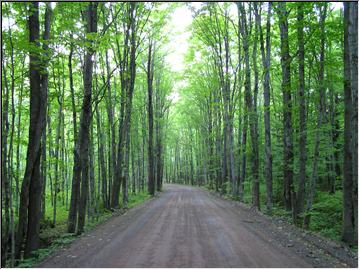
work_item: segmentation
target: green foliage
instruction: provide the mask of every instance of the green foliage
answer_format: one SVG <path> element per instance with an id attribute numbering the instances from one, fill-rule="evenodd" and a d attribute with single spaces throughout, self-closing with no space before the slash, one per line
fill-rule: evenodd
<path id="1" fill-rule="evenodd" d="M 313 208 L 310 213 L 311 215 L 311 220 L 309 230 L 318 233 L 323 236 L 339 242 L 340 240 L 342 220 L 342 192 L 338 191 L 334 194 L 330 194 L 327 192 L 318 191 L 317 196 L 314 203 Z M 273 215 L 282 217 L 291 224 L 292 221 L 292 213 L 285 210 L 282 206 L 278 204 L 274 204 L 273 209 Z M 262 212 L 266 213 L 265 208 Z M 300 218 L 304 218 L 303 214 Z"/>
<path id="2" fill-rule="evenodd" d="M 42 244 L 45 248 L 41 248 L 34 252 L 34 257 L 27 259 L 21 261 L 18 267 L 23 268 L 34 267 L 51 254 L 64 246 L 70 244 L 79 237 L 77 235 L 66 233 L 67 227 L 67 218 L 68 212 L 65 207 L 59 206 L 57 209 L 57 217 L 58 223 L 55 227 L 51 227 L 47 226 L 43 231 L 42 229 L 40 236 Z M 89 232 L 97 226 L 112 216 L 112 212 L 105 210 L 97 216 L 96 219 L 90 219 L 87 223 L 85 227 L 85 232 Z M 151 198 L 151 196 L 146 192 L 140 192 L 136 194 L 130 194 L 129 199 L 128 208 L 130 209 L 142 203 Z M 47 218 L 52 217 L 50 210 Z"/>
<path id="3" fill-rule="evenodd" d="M 333 239 L 333 240 L 340 241 L 341 230 L 342 212 L 342 196 L 343 196 L 341 191 L 338 191 L 334 194 L 330 194 L 327 192 L 323 192 L 319 191 L 311 212 L 311 217 L 310 230 L 317 232 L 326 237 Z"/>
<path id="4" fill-rule="evenodd" d="M 26 259 L 22 260 L 17 267 L 22 268 L 30 268 L 34 267 L 54 252 L 59 249 L 65 245 L 67 245 L 74 241 L 77 237 L 76 236 L 64 233 L 53 241 L 50 246 L 49 246 L 45 248 L 41 248 L 33 252 L 33 257 Z"/>
<path id="5" fill-rule="evenodd" d="M 130 196 L 129 198 L 128 207 L 131 208 L 132 208 L 138 205 L 151 198 L 151 197 L 145 190 L 144 192 L 140 192 L 136 194 Z"/>

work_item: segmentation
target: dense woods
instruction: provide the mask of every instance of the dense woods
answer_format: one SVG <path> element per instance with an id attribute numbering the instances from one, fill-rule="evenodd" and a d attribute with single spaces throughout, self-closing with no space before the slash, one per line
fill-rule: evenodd
<path id="1" fill-rule="evenodd" d="M 136 199 L 162 191 L 164 182 L 198 185 L 245 203 L 270 215 L 282 215 L 298 226 L 316 231 L 352 246 L 357 245 L 358 200 L 357 157 L 358 8 L 356 1 L 338 5 L 325 2 L 262 2 L 207 3 L 91 2 L 72 3 L 2 2 L 2 136 L 1 147 L 2 227 L 1 266 L 15 266 L 22 260 L 36 255 L 38 249 L 49 245 L 48 233 L 55 229 L 60 233 L 82 234 L 86 228 L 111 212 L 127 208 Z M 174 11 L 185 6 L 190 10 L 192 17 L 184 70 L 176 71 L 167 57 L 173 47 L 170 20 Z"/>

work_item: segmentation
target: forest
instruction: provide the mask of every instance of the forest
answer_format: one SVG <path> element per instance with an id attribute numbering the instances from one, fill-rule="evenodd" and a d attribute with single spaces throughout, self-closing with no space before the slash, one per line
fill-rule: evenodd
<path id="1" fill-rule="evenodd" d="M 1 266 L 14 267 L 24 260 L 39 256 L 39 252 L 60 238 L 80 235 L 113 214 L 160 195 L 167 182 L 198 186 L 234 200 L 248 204 L 256 211 L 285 217 L 291 223 L 357 249 L 358 228 L 358 2 L 218 2 L 190 3 L 142 2 L 2 2 L 1 125 Z M 182 44 L 177 42 L 173 15 L 180 9 L 186 9 L 192 19 L 181 36 L 187 44 L 183 53 L 177 53 Z M 182 61 L 182 67 L 174 69 L 175 61 Z"/>

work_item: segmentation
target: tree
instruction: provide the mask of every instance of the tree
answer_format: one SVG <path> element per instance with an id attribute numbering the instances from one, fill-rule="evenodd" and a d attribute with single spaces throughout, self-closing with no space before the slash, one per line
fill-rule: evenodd
<path id="1" fill-rule="evenodd" d="M 92 115 L 92 88 L 93 66 L 93 61 L 92 57 L 95 52 L 92 46 L 94 42 L 93 37 L 89 41 L 90 45 L 86 48 L 86 52 L 84 62 L 84 92 L 80 122 L 79 137 L 78 135 L 79 145 L 79 152 L 81 168 L 81 187 L 78 214 L 78 222 L 77 233 L 80 234 L 83 232 L 85 223 L 86 206 L 88 197 L 89 187 L 89 131 Z M 86 17 L 87 21 L 86 32 L 90 34 L 93 33 L 97 33 L 97 11 L 98 3 L 91 3 L 87 6 Z M 80 179 L 76 181 L 80 182 Z"/>
<path id="2" fill-rule="evenodd" d="M 42 133 L 45 127 L 45 122 L 47 99 L 47 81 L 46 58 L 41 62 L 41 57 L 38 50 L 39 44 L 39 2 L 33 2 L 30 6 L 30 13 L 28 22 L 29 28 L 29 42 L 34 46 L 30 51 L 30 65 L 29 69 L 30 81 L 30 116 L 29 139 L 27 154 L 27 160 L 24 178 L 22 184 L 19 211 L 19 219 L 16 252 L 16 258 L 20 258 L 20 254 L 24 238 L 26 239 L 25 246 L 25 257 L 29 257 L 34 250 L 38 248 L 39 244 L 39 236 L 41 205 L 41 197 L 42 185 L 40 173 L 41 148 L 46 146 L 41 145 L 41 141 Z M 50 4 L 47 4 L 45 18 L 45 29 L 44 38 L 49 37 L 50 33 Z M 39 65 L 40 62 L 43 66 Z"/>
<path id="3" fill-rule="evenodd" d="M 316 190 L 316 186 L 318 178 L 318 164 L 320 141 L 320 137 L 321 129 L 323 124 L 325 111 L 325 87 L 324 74 L 325 52 L 325 22 L 327 11 L 327 5 L 320 7 L 320 15 L 321 43 L 320 48 L 319 71 L 318 75 L 319 103 L 317 122 L 317 126 L 315 138 L 314 155 L 313 154 L 312 172 L 310 186 L 309 194 L 307 202 L 307 212 L 304 221 L 304 227 L 308 228 L 310 221 L 310 211 L 312 207 L 313 202 Z"/>
<path id="4" fill-rule="evenodd" d="M 350 11 L 352 6 L 349 2 L 344 2 L 344 108 L 344 161 L 343 194 L 343 212 L 342 235 L 342 240 L 347 243 L 352 244 L 355 239 L 355 219 L 354 206 L 353 191 L 355 180 L 354 182 L 353 159 L 354 159 L 352 147 L 352 115 L 353 109 L 352 94 L 353 90 L 356 91 L 357 83 L 352 79 L 358 79 L 352 71 L 352 63 L 357 60 L 351 58 L 356 56 L 356 48 L 354 48 L 355 42 L 357 35 L 355 31 L 357 23 L 357 16 Z"/>
<path id="5" fill-rule="evenodd" d="M 263 84 L 264 92 L 264 116 L 265 138 L 265 164 L 264 173 L 266 185 L 266 205 L 268 213 L 271 214 L 272 212 L 272 191 L 272 160 L 271 137 L 270 110 L 270 58 L 271 54 L 270 33 L 271 4 L 269 1 L 268 6 L 266 26 L 266 43 L 264 46 L 264 41 L 263 32 L 261 28 L 261 17 L 258 13 L 256 8 L 255 13 L 258 30 L 260 34 L 260 43 L 262 59 L 264 74 Z"/>
<path id="6" fill-rule="evenodd" d="M 305 59 L 304 36 L 304 22 L 303 24 L 304 16 L 304 7 L 303 3 L 299 3 L 297 10 L 297 21 L 298 25 L 297 30 L 298 52 L 299 50 L 298 57 L 299 65 L 298 69 L 299 77 L 299 86 L 298 90 L 299 94 L 299 119 L 300 123 L 299 128 L 299 156 L 299 177 L 298 190 L 296 196 L 296 205 L 293 206 L 294 212 L 294 218 L 297 219 L 299 214 L 303 212 L 305 197 L 306 170 L 306 162 L 307 158 L 306 147 L 307 136 L 306 129 L 306 113 L 305 80 Z"/>
<path id="7" fill-rule="evenodd" d="M 112 192 L 111 205 L 114 209 L 119 206 L 119 200 L 120 184 L 123 183 L 123 201 L 127 203 L 127 183 L 125 183 L 126 179 L 122 175 L 124 167 L 128 166 L 128 164 L 123 165 L 124 159 L 124 148 L 127 136 L 127 132 L 129 132 L 131 125 L 130 121 L 131 119 L 132 103 L 136 74 L 136 52 L 138 47 L 137 40 L 137 21 L 135 16 L 138 5 L 137 3 L 126 3 L 127 16 L 127 20 L 124 26 L 125 37 L 124 38 L 124 49 L 123 54 L 120 53 L 120 49 L 117 42 L 117 47 L 118 57 L 120 61 L 121 93 L 121 100 L 119 132 L 119 137 L 117 157 L 117 168 L 115 172 L 115 177 L 113 181 Z"/>
<path id="8" fill-rule="evenodd" d="M 288 12 L 286 8 L 286 3 L 280 2 L 277 7 L 277 11 L 279 19 L 279 23 L 281 42 L 281 57 L 282 79 L 282 84 L 281 86 L 283 98 L 283 147 L 284 151 L 283 162 L 283 191 L 284 195 L 283 197 L 286 210 L 292 210 L 293 182 L 293 141 L 292 118 L 291 82 L 291 60 L 289 52 L 288 18 Z"/>
<path id="9" fill-rule="evenodd" d="M 150 195 L 154 196 L 155 192 L 155 169 L 154 164 L 153 133 L 153 121 L 154 123 L 153 116 L 153 88 L 154 66 L 154 55 L 155 49 L 153 49 L 153 42 L 150 38 L 149 43 L 148 55 L 147 70 L 147 75 L 148 97 L 148 129 L 149 127 L 148 148 L 148 191 Z"/>

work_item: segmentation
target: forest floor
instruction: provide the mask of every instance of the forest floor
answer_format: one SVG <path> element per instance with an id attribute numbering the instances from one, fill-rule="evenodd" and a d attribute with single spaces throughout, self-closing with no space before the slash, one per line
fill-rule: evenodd
<path id="1" fill-rule="evenodd" d="M 344 247 L 285 223 L 278 219 L 268 217 L 240 203 L 221 198 L 199 188 L 168 184 L 159 196 L 133 208 L 121 216 L 115 216 L 52 255 L 37 267 L 357 267 L 357 257 L 350 251 Z"/>

